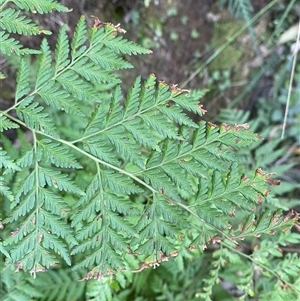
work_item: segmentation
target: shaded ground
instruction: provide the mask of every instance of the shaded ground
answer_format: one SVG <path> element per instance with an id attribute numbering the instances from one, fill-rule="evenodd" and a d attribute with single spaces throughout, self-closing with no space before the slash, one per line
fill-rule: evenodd
<path id="1" fill-rule="evenodd" d="M 175 0 L 151 0 L 149 7 L 145 7 L 144 1 L 115 0 L 111 1 L 81 0 L 77 6 L 70 0 L 64 0 L 63 3 L 74 10 L 67 16 L 68 20 L 61 20 L 70 24 L 70 33 L 74 31 L 74 27 L 80 15 L 84 14 L 92 25 L 94 16 L 105 22 L 119 23 L 127 32 L 125 37 L 153 50 L 153 55 L 133 57 L 129 59 L 136 68 L 122 71 L 123 89 L 126 91 L 138 74 L 145 78 L 151 73 L 155 74 L 159 80 L 163 80 L 170 84 L 177 84 L 182 88 L 205 88 L 212 83 L 208 82 L 212 75 L 213 70 L 230 70 L 230 79 L 239 83 L 217 94 L 211 93 L 206 101 L 205 105 L 209 112 L 208 118 L 215 116 L 222 107 L 226 107 L 240 92 L 247 82 L 245 80 L 249 74 L 248 64 L 255 56 L 250 38 L 246 34 L 237 40 L 235 44 L 220 56 L 221 60 L 215 60 L 215 64 L 212 69 L 204 68 L 201 74 L 196 76 L 185 85 L 183 84 L 197 68 L 207 60 L 219 46 L 226 42 L 229 32 L 235 33 L 243 23 L 239 23 L 226 11 L 221 11 L 215 0 L 203 0 L 199 1 L 189 0 L 185 1 Z M 251 108 L 254 99 L 258 98 L 260 93 L 266 93 L 267 82 L 263 82 L 262 89 L 255 90 L 255 94 L 244 107 Z M 253 4 L 256 10 L 261 9 L 267 2 L 263 0 L 253 0 Z M 266 21 L 261 27 L 261 31 L 265 31 Z M 244 84 L 240 84 L 244 79 Z"/>
<path id="2" fill-rule="evenodd" d="M 201 74 L 196 76 L 184 86 L 183 84 L 198 67 L 205 62 L 218 46 L 226 41 L 226 36 L 230 30 L 235 31 L 234 25 L 237 21 L 227 12 L 221 11 L 216 0 L 203 0 L 199 1 L 189 0 L 184 1 L 178 0 L 151 0 L 149 7 L 145 6 L 145 0 L 80 0 L 76 1 L 70 0 L 60 0 L 63 4 L 72 9 L 69 14 L 56 12 L 45 15 L 36 15 L 35 19 L 41 27 L 52 31 L 53 35 L 47 38 L 54 50 L 58 31 L 63 24 L 68 24 L 68 31 L 71 38 L 80 15 L 85 15 L 88 21 L 92 26 L 94 16 L 104 22 L 119 23 L 127 32 L 125 37 L 153 50 L 152 55 L 134 57 L 128 58 L 136 68 L 122 71 L 123 89 L 126 91 L 138 74 L 145 78 L 151 73 L 155 74 L 159 80 L 163 80 L 170 84 L 177 84 L 182 88 L 205 88 L 212 83 L 207 82 L 214 71 L 205 68 Z M 222 61 L 216 61 L 214 69 L 230 70 L 230 76 L 234 76 L 235 69 L 240 70 L 234 80 L 239 81 L 244 79 L 247 74 L 243 71 L 248 70 L 242 64 L 249 61 L 253 55 L 253 47 L 246 38 L 246 42 L 240 42 L 232 48 L 222 55 L 223 61 L 230 63 L 222 67 Z M 232 88 L 217 95 L 211 94 L 209 98 L 212 109 L 206 106 L 213 116 L 217 114 L 217 109 L 226 106 L 240 91 L 240 85 L 236 88 Z M 39 48 L 42 36 L 30 37 L 22 36 L 22 43 L 32 48 Z M 264 0 L 253 0 L 254 8 L 259 9 L 265 4 Z M 227 22 L 229 18 L 233 24 L 229 23 L 226 27 L 220 22 L 222 18 Z M 220 24 L 218 37 L 216 35 L 216 26 Z M 15 85 L 10 82 L 12 90 Z M 239 56 L 234 52 L 239 51 Z"/>
<path id="3" fill-rule="evenodd" d="M 154 72 L 159 80 L 164 80 L 169 83 L 181 83 L 188 75 L 190 67 L 193 63 L 194 57 L 194 53 L 200 53 L 205 49 L 205 45 L 210 42 L 213 32 L 213 28 L 212 24 L 208 22 L 206 16 L 210 10 L 213 1 L 209 0 L 197 1 L 190 0 L 186 1 L 165 1 L 152 1 L 149 7 L 145 7 L 142 1 L 99 1 L 86 1 L 83 7 L 84 13 L 89 17 L 92 15 L 97 16 L 100 20 L 107 21 L 114 23 L 121 23 L 122 28 L 127 30 L 126 37 L 139 43 L 153 50 L 153 55 L 133 58 L 134 64 L 137 68 L 125 76 L 126 80 L 125 85 L 130 84 L 136 75 L 140 74 L 146 78 L 150 72 Z M 191 33 L 194 33 L 194 37 L 191 37 Z M 155 6 L 155 2 L 160 4 Z"/>

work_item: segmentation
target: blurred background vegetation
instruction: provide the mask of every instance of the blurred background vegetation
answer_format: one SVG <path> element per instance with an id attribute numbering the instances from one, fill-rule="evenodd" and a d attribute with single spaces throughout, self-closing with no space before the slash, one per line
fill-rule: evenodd
<path id="1" fill-rule="evenodd" d="M 300 85 L 299 42 L 297 44 L 298 25 L 300 17 L 300 2 L 295 0 L 185 0 L 60 0 L 65 5 L 74 10 L 68 14 L 57 13 L 36 17 L 36 21 L 45 29 L 49 29 L 54 33 L 50 40 L 53 50 L 58 31 L 62 24 L 67 23 L 70 37 L 81 14 L 85 15 L 92 26 L 96 17 L 103 22 L 119 23 L 127 32 L 125 37 L 153 50 L 153 54 L 148 56 L 128 58 L 137 68 L 121 71 L 119 75 L 123 82 L 122 89 L 126 91 L 138 74 L 145 78 L 153 72 L 158 79 L 185 89 L 207 89 L 208 91 L 202 103 L 207 112 L 204 118 L 215 123 L 250 123 L 250 129 L 260 134 L 265 139 L 240 155 L 246 171 L 260 167 L 267 172 L 274 172 L 281 182 L 268 197 L 265 207 L 282 209 L 287 212 L 292 209 L 300 211 Z M 288 244 L 280 246 L 280 252 L 276 254 L 280 244 L 280 237 L 274 238 L 275 244 L 258 238 L 254 241 L 246 242 L 240 253 L 223 250 L 222 256 L 218 256 L 222 246 L 218 250 L 213 246 L 205 251 L 183 251 L 182 256 L 163 264 L 156 270 L 147 269 L 137 274 L 124 274 L 104 280 L 73 285 L 78 296 L 67 300 L 80 300 L 85 286 L 95 286 L 93 295 L 93 288 L 89 289 L 90 293 L 89 300 L 204 300 L 202 293 L 205 286 L 212 287 L 213 300 L 234 300 L 238 297 L 253 300 L 250 296 L 260 296 L 260 300 L 286 300 L 272 294 L 277 280 L 263 281 L 261 276 L 268 277 L 275 271 L 280 274 L 281 268 L 299 256 L 299 239 L 292 233 Z M 269 271 L 262 271 L 253 267 L 257 244 L 267 252 Z M 56 284 L 56 288 L 76 279 L 74 275 L 69 278 L 59 272 L 52 277 Z M 213 274 L 219 265 L 217 286 L 206 282 L 208 270 Z M 30 47 L 37 48 L 42 37 L 38 36 L 21 42 Z M 4 61 L 7 73 L 14 73 L 14 62 Z M 14 87 L 13 82 L 11 86 L 2 87 L 2 93 L 9 95 Z M 245 291 L 246 284 L 255 281 L 254 292 Z M 2 97 L 8 101 L 11 97 Z M 286 125 L 283 125 L 286 113 Z M 243 271 L 242 277 L 238 276 Z"/>

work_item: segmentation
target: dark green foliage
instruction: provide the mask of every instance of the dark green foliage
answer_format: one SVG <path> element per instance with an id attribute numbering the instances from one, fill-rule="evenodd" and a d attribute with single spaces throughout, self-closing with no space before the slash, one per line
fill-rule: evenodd
<path id="1" fill-rule="evenodd" d="M 53 10 L 68 11 L 66 7 L 54 1 L 13 1 L 15 8 L 4 8 L 8 2 L 0 1 L 2 17 L 0 26 L 4 31 L 1 36 L 5 42 L 0 49 L 3 54 L 21 56 L 30 53 L 37 54 L 35 66 L 31 67 L 25 57 L 21 58 L 18 68 L 14 101 L 8 109 L 0 111 L 1 137 L 0 161 L 1 239 L 1 300 L 113 300 L 117 300 L 116 293 L 122 287 L 124 300 L 135 294 L 127 288 L 133 274 L 150 267 L 154 268 L 176 256 L 178 267 L 172 262 L 164 268 L 168 276 L 174 269 L 178 276 L 186 260 L 196 254 L 205 256 L 202 251 L 217 243 L 218 249 L 213 253 L 210 274 L 202 277 L 202 289 L 189 297 L 210 300 L 214 285 L 222 278 L 228 281 L 239 271 L 231 266 L 241 261 L 241 257 L 247 257 L 252 264 L 266 271 L 276 268 L 276 275 L 271 280 L 284 281 L 288 287 L 285 293 L 278 284 L 278 294 L 296 296 L 299 266 L 296 256 L 290 256 L 283 262 L 273 261 L 271 266 L 259 260 L 268 256 L 281 257 L 276 249 L 288 243 L 299 243 L 299 238 L 288 230 L 298 223 L 298 214 L 291 210 L 287 215 L 264 206 L 269 199 L 270 185 L 276 184 L 270 175 L 251 165 L 251 172 L 245 175 L 246 153 L 259 145 L 261 139 L 244 124 L 231 126 L 226 123 L 218 125 L 200 120 L 204 111 L 198 101 L 206 91 L 189 92 L 158 81 L 153 73 L 144 82 L 138 76 L 124 98 L 119 81 L 113 71 L 133 67 L 126 59 L 125 55 L 148 54 L 152 52 L 123 38 L 121 27 L 110 24 L 87 26 L 84 17 L 80 17 L 73 39 L 69 39 L 64 25 L 60 30 L 54 52 L 50 48 L 46 38 L 42 40 L 40 51 L 24 49 L 18 41 L 10 37 L 8 33 L 37 34 L 42 32 L 39 27 L 21 15 L 22 10 L 43 14 Z M 248 238 L 276 233 L 280 239 L 276 240 L 267 239 L 249 256 L 238 250 Z M 254 270 L 248 262 L 242 261 L 244 281 L 237 282 L 238 289 L 251 295 L 254 289 L 251 283 Z M 7 130 L 14 130 L 21 127 L 17 137 L 21 146 L 15 147 L 5 136 Z M 98 89 L 98 84 L 110 83 L 109 100 Z M 279 156 L 279 152 L 264 161 L 265 167 Z M 257 148 L 257 156 L 264 156 L 264 145 Z M 236 223 L 236 215 L 242 216 L 243 223 Z M 180 276 L 184 287 L 191 287 Z M 77 282 L 82 279 L 94 279 L 89 282 Z M 295 264 L 294 268 L 288 271 L 288 264 Z M 64 123 L 70 125 L 70 129 L 65 131 Z M 156 278 L 158 286 L 164 285 Z M 264 291 L 263 298 L 270 296 Z M 34 278 L 27 276 L 28 271 Z"/>

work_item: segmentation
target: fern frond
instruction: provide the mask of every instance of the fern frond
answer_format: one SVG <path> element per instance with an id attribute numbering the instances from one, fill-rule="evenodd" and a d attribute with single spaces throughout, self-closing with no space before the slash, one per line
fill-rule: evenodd
<path id="1" fill-rule="evenodd" d="M 11 2 L 12 2 L 21 9 L 28 11 L 30 10 L 32 12 L 41 14 L 48 13 L 54 10 L 62 12 L 68 12 L 69 10 L 68 8 L 61 4 L 56 1 L 48 0 L 38 0 L 40 1 L 34 0 L 11 0 Z"/>
<path id="2" fill-rule="evenodd" d="M 79 77 L 74 71 L 69 70 L 59 75 L 56 79 L 61 86 L 76 99 L 85 101 L 92 103 L 97 99 L 97 95 L 93 86 L 88 82 Z"/>
<path id="3" fill-rule="evenodd" d="M 39 182 L 41 187 L 44 187 L 46 184 L 52 187 L 52 186 L 62 191 L 62 190 L 71 192 L 80 195 L 84 194 L 82 190 L 80 189 L 68 179 L 68 176 L 58 171 L 48 168 L 40 167 L 39 170 Z"/>
<path id="4" fill-rule="evenodd" d="M 50 270 L 46 273 L 39 273 L 33 283 L 35 289 L 40 291 L 44 297 L 42 300 L 45 300 L 45 295 L 48 301 L 65 300 L 78 300 L 84 296 L 87 284 L 86 282 L 79 281 L 81 277 L 82 277 L 80 273 L 74 273 L 71 269 L 65 268 L 60 268 L 58 269 Z"/>
<path id="5" fill-rule="evenodd" d="M 0 177 L 0 195 L 4 196 L 5 197 L 10 201 L 13 201 L 14 197 L 14 196 L 10 189 L 7 185 L 5 180 L 1 175 Z"/>
<path id="6" fill-rule="evenodd" d="M 44 139 L 39 141 L 38 140 L 38 145 L 45 159 L 45 162 L 49 162 L 49 161 L 53 164 L 58 167 L 67 168 L 74 168 L 79 169 L 83 167 L 77 162 L 76 157 L 71 154 L 70 153 L 68 149 L 62 145 L 58 143 L 56 143 L 48 139 Z"/>
<path id="7" fill-rule="evenodd" d="M 133 65 L 119 57 L 113 52 L 105 48 L 97 48 L 87 54 L 87 57 L 93 62 L 97 65 L 101 66 L 103 69 L 108 70 L 119 70 L 124 69 L 133 68 Z"/>
<path id="8" fill-rule="evenodd" d="M 98 66 L 93 63 L 89 62 L 88 63 L 86 58 L 78 61 L 72 69 L 73 70 L 78 74 L 88 81 L 89 81 L 94 84 L 109 83 L 120 83 L 120 80 L 113 74 L 107 71 L 102 69 L 102 67 Z"/>
<path id="9" fill-rule="evenodd" d="M 130 213 L 129 205 L 126 210 L 126 198 L 117 196 L 117 193 L 109 193 L 104 190 L 106 185 L 111 186 L 117 192 L 125 194 L 140 191 L 138 190 L 133 191 L 134 187 L 128 183 L 128 188 L 124 188 L 124 179 L 120 176 L 115 175 L 111 172 L 104 172 L 98 166 L 98 171 L 87 190 L 87 194 L 80 199 L 79 204 L 81 205 L 87 203 L 86 208 L 74 219 L 72 224 L 75 225 L 81 220 L 87 220 L 89 223 L 80 230 L 77 237 L 81 244 L 73 249 L 73 254 L 80 253 L 85 250 L 90 250 L 90 254 L 80 263 L 76 265 L 76 269 L 83 267 L 90 267 L 96 263 L 99 268 L 99 274 L 104 275 L 111 269 L 118 270 L 124 266 L 124 260 L 119 254 L 120 251 L 125 252 L 127 247 L 126 240 L 127 235 L 136 235 L 136 232 L 129 221 L 126 218 L 126 214 Z M 118 214 L 120 213 L 125 214 L 124 218 Z M 108 176 L 113 177 L 108 180 Z M 88 241 L 85 239 L 92 237 Z M 112 254 L 117 251 L 117 254 Z"/>
<path id="10" fill-rule="evenodd" d="M 29 74 L 30 72 L 29 67 L 24 59 L 22 59 L 20 65 L 17 75 L 17 83 L 15 97 L 15 103 L 17 102 L 30 91 Z"/>
<path id="11" fill-rule="evenodd" d="M 43 84 L 49 81 L 52 76 L 52 72 L 51 71 L 52 67 L 51 63 L 52 63 L 51 53 L 50 48 L 46 39 L 43 39 L 41 46 L 41 53 L 38 58 L 38 66 L 36 80 L 35 89 L 37 89 Z"/>
<path id="12" fill-rule="evenodd" d="M 269 234 L 274 234 L 277 232 L 281 233 L 281 232 L 285 233 L 297 222 L 298 218 L 297 214 L 291 211 L 285 216 L 283 216 L 281 211 L 279 210 L 272 212 L 270 210 L 266 210 L 260 214 L 259 218 L 255 218 L 254 214 L 249 215 L 242 226 L 239 235 L 246 236 L 251 235 L 259 236 L 264 233 Z"/>
<path id="13" fill-rule="evenodd" d="M 74 60 L 81 56 L 86 49 L 86 47 L 84 44 L 86 41 L 86 36 L 87 32 L 85 19 L 84 16 L 81 16 L 76 26 L 74 34 L 74 37 L 71 44 L 71 56 L 73 59 Z"/>
<path id="14" fill-rule="evenodd" d="M 55 76 L 60 71 L 64 69 L 70 62 L 69 57 L 69 46 L 68 37 L 66 31 L 66 25 L 62 26 L 58 34 L 55 52 L 55 62 L 56 60 L 55 67 Z"/>
<path id="15" fill-rule="evenodd" d="M 58 137 L 58 134 L 50 118 L 48 113 L 44 113 L 43 110 L 44 108 L 38 105 L 40 104 L 36 103 L 33 103 L 27 106 L 25 102 L 21 105 L 16 108 L 17 113 L 21 120 L 24 120 L 25 123 L 29 128 L 44 132 L 54 137 Z M 26 100 L 30 100 L 29 101 L 34 98 L 30 98 Z"/>
<path id="16" fill-rule="evenodd" d="M 214 285 L 216 284 L 218 280 L 218 276 L 222 266 L 222 260 L 223 262 L 222 253 L 222 248 L 221 250 L 215 251 L 213 254 L 213 260 L 211 264 L 211 266 L 209 278 L 208 277 L 203 280 L 204 284 L 205 283 L 202 289 L 202 292 L 198 294 L 198 297 L 205 301 L 212 301 L 211 297 Z"/>
<path id="17" fill-rule="evenodd" d="M 80 116 L 84 116 L 84 115 L 79 109 L 79 108 L 71 96 L 67 91 L 63 91 L 60 86 L 61 85 L 55 84 L 52 80 L 48 85 L 44 85 L 38 92 L 39 96 L 44 100 L 47 105 L 53 106 L 53 107 L 66 112 L 69 113 Z"/>
<path id="18" fill-rule="evenodd" d="M 270 176 L 259 169 L 250 176 L 243 175 L 237 154 L 259 142 L 259 136 L 249 131 L 246 124 L 230 126 L 224 123 L 219 126 L 208 122 L 195 122 L 205 111 L 198 102 L 206 91 L 188 92 L 156 80 L 152 73 L 144 82 L 138 77 L 125 97 L 113 71 L 133 67 L 120 54 L 132 54 L 151 53 L 144 48 L 122 38 L 119 34 L 123 30 L 110 24 L 88 28 L 83 16 L 78 23 L 72 40 L 68 38 L 65 25 L 59 32 L 54 56 L 46 39 L 42 42 L 35 73 L 31 81 L 28 63 L 21 59 L 17 77 L 15 104 L 2 113 L 0 121 L 4 121 L 3 129 L 12 128 L 17 123 L 32 133 L 32 143 L 19 136 L 21 150 L 13 150 L 11 143 L 3 142 L 4 151 L 0 150 L 1 166 L 5 174 L 0 179 L 3 188 L 0 193 L 5 196 L 5 204 L 11 199 L 11 207 L 3 220 L 7 227 L 3 253 L 8 253 L 10 262 L 20 269 L 29 270 L 33 275 L 63 262 L 71 266 L 71 255 L 76 259 L 75 270 L 89 270 L 84 279 L 100 279 L 130 267 L 129 258 L 133 258 L 136 266 L 140 263 L 139 271 L 146 267 L 155 267 L 170 257 L 176 256 L 180 250 L 193 249 L 201 245 L 204 250 L 208 243 L 225 240 L 236 243 L 248 236 L 287 230 L 299 220 L 295 212 L 283 217 L 280 212 L 262 211 L 261 216 L 254 211 L 268 195 L 267 182 L 271 183 Z M 22 5 L 22 9 L 46 13 L 52 9 L 65 10 L 56 1 L 15 0 L 16 5 Z M 208 298 L 221 270 L 224 256 L 233 262 L 237 259 L 218 251 L 213 254 L 215 267 L 212 272 L 212 278 L 205 281 L 207 285 L 204 297 Z M 233 218 L 236 213 L 247 217 L 245 225 L 235 225 Z M 50 299 L 64 298 L 64 293 L 57 297 L 58 291 L 54 291 Z M 250 278 L 251 272 L 248 268 L 244 275 Z M 16 43 L 19 55 L 24 50 Z M 104 87 L 110 95 L 99 92 Z M 272 158 L 277 159 L 281 152 L 276 152 Z M 58 276 L 70 278 L 67 272 Z M 11 114 L 12 109 L 16 111 L 17 117 Z M 198 115 L 194 120 L 190 115 Z"/>
<path id="19" fill-rule="evenodd" d="M 31 276 L 22 272 L 16 273 L 15 267 L 11 265 L 7 265 L 1 269 L 0 274 L 1 284 L 0 288 L 0 292 L 2 300 L 14 300 L 27 301 L 33 299 L 37 300 L 38 299 L 43 298 L 43 294 L 41 293 L 40 289 L 36 287 L 34 282 Z"/>
<path id="20" fill-rule="evenodd" d="M 102 174 L 101 172 L 102 177 L 103 185 L 110 188 L 110 189 L 116 193 L 127 194 L 139 193 L 143 192 L 143 190 L 134 184 L 133 181 L 129 178 L 127 178 L 122 175 L 110 170 L 102 170 Z"/>
<path id="21" fill-rule="evenodd" d="M 103 44 L 114 51 L 115 52 L 119 54 L 120 53 L 131 55 L 132 54 L 136 55 L 139 54 L 148 54 L 152 52 L 131 41 L 124 39 L 120 36 L 116 38 L 112 36 L 103 41 Z"/>
<path id="22" fill-rule="evenodd" d="M 186 225 L 186 215 L 177 207 L 172 204 L 167 203 L 164 199 L 158 196 L 154 196 L 153 204 L 149 206 L 141 217 L 136 226 L 139 231 L 139 236 L 131 241 L 131 245 L 139 254 L 152 255 L 154 256 L 154 261 L 159 260 L 162 252 L 168 256 L 169 255 L 176 250 L 173 239 L 181 234 L 180 226 Z"/>
<path id="23" fill-rule="evenodd" d="M 30 19 L 28 19 L 24 16 L 20 16 L 20 12 L 10 8 L 8 8 L 0 12 L 0 28 L 10 33 L 15 33 L 27 35 L 33 35 L 40 34 L 41 32 L 39 28 L 36 24 L 32 23 Z"/>
<path id="24" fill-rule="evenodd" d="M 4 54 L 9 56 L 14 54 L 18 55 L 33 54 L 39 54 L 40 52 L 41 51 L 25 48 L 21 48 L 23 47 L 20 43 L 20 42 L 15 39 L 11 37 L 4 31 L 0 31 L 0 52 Z"/>
<path id="25" fill-rule="evenodd" d="M 9 156 L 6 151 L 2 150 L 2 147 L 0 147 L 0 155 L 1 159 L 0 164 L 0 168 L 4 168 L 3 167 L 8 170 L 15 171 L 19 171 L 20 169 L 20 168 L 17 164 L 13 162 Z"/>

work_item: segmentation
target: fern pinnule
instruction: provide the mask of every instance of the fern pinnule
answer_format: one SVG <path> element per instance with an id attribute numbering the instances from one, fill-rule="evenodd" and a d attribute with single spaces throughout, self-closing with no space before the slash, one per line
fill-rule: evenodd
<path id="1" fill-rule="evenodd" d="M 60 71 L 67 67 L 70 63 L 69 56 L 70 49 L 69 48 L 69 42 L 68 37 L 66 31 L 66 25 L 63 25 L 60 30 L 58 34 L 56 45 L 55 54 L 55 75 L 57 75 L 59 71 Z"/>
<path id="2" fill-rule="evenodd" d="M 38 94 L 46 104 L 51 106 L 59 110 L 79 116 L 83 117 L 84 115 L 75 101 L 71 95 L 68 91 L 64 91 L 62 90 L 60 85 L 53 81 L 48 84 L 49 85 L 44 85 L 38 92 Z M 80 99 L 80 96 L 76 97 Z"/>
<path id="3" fill-rule="evenodd" d="M 15 97 L 15 103 L 16 103 L 22 99 L 30 90 L 30 86 L 29 79 L 30 70 L 28 65 L 26 61 L 23 59 L 22 59 L 19 67 L 17 75 L 17 80 L 16 78 L 17 83 Z"/>
<path id="4" fill-rule="evenodd" d="M 53 164 L 58 167 L 65 168 L 72 168 L 81 169 L 82 167 L 78 162 L 74 155 L 70 152 L 70 150 L 63 145 L 59 143 L 51 141 L 50 139 L 43 139 L 38 141 L 38 144 L 39 150 L 44 157 L 45 159 L 45 163 L 51 162 Z"/>
<path id="5" fill-rule="evenodd" d="M 4 168 L 8 170 L 5 172 L 14 171 L 19 171 L 20 169 L 20 167 L 14 162 L 13 161 L 4 149 L 3 151 L 1 146 L 0 149 L 0 153 L 1 159 L 0 164 L 0 168 Z"/>
<path id="6" fill-rule="evenodd" d="M 15 54 L 16 55 L 35 54 L 39 54 L 40 52 L 41 51 L 25 48 L 23 48 L 19 41 L 11 37 L 4 31 L 0 31 L 0 52 L 4 54 L 5 55 L 10 56 Z"/>
<path id="7" fill-rule="evenodd" d="M 71 56 L 73 61 L 77 59 L 80 55 L 81 57 L 83 53 L 86 49 L 87 48 L 86 45 L 84 45 L 86 41 L 86 37 L 87 31 L 85 17 L 83 16 L 82 15 L 77 23 L 71 45 Z"/>
<path id="8" fill-rule="evenodd" d="M 110 37 L 104 40 L 103 43 L 106 46 L 111 49 L 118 54 L 121 53 L 130 55 L 132 54 L 136 55 L 139 54 L 147 54 L 151 53 L 151 51 L 143 47 L 138 45 L 133 42 L 123 38 L 119 36 L 120 37 L 114 38 L 115 37 Z"/>
<path id="9" fill-rule="evenodd" d="M 50 135 L 54 137 L 58 137 L 58 134 L 56 129 L 48 113 L 44 112 L 43 111 L 44 108 L 37 103 L 36 102 L 27 106 L 26 103 L 23 103 L 15 109 L 20 119 L 23 120 L 28 127 L 37 131 L 41 131 L 42 132 Z M 29 102 L 34 98 L 32 97 L 27 97 L 26 101 L 27 99 Z"/>
<path id="10" fill-rule="evenodd" d="M 56 1 L 50 0 L 11 0 L 14 4 L 22 10 L 30 11 L 34 13 L 45 14 L 43 13 L 48 13 L 54 10 L 62 12 L 68 12 L 69 10 L 68 8 L 61 4 Z"/>
<path id="11" fill-rule="evenodd" d="M 52 64 L 51 51 L 48 43 L 46 39 L 43 39 L 41 45 L 41 53 L 38 57 L 38 65 L 36 78 L 35 89 L 36 90 L 40 89 L 40 87 L 51 79 L 52 75 Z"/>
<path id="12" fill-rule="evenodd" d="M 1 114 L 0 115 L 0 130 L 1 134 L 2 132 L 7 130 L 10 129 L 15 129 L 19 128 L 19 125 L 13 122 L 5 116 Z"/>
<path id="13" fill-rule="evenodd" d="M 22 15 L 20 17 L 20 11 L 17 11 L 11 8 L 8 8 L 1 11 L 0 12 L 0 28 L 10 33 L 16 33 L 24 35 L 36 35 L 41 33 L 41 32 L 50 34 L 49 33 L 48 31 L 42 31 L 36 24 L 31 22 L 31 20 Z"/>

